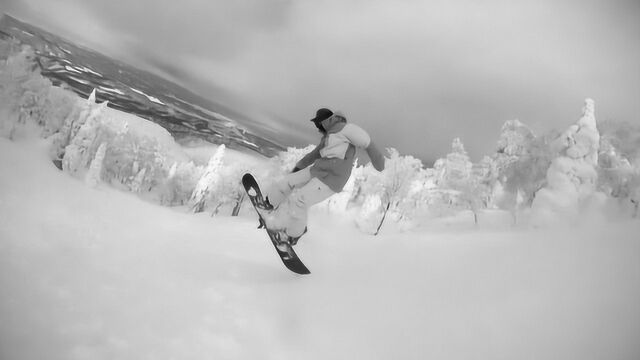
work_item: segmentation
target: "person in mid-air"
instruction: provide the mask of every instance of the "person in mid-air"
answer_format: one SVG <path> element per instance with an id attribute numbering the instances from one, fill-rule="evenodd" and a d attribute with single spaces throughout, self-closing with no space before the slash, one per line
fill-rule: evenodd
<path id="1" fill-rule="evenodd" d="M 268 229 L 286 233 L 290 245 L 295 245 L 300 237 L 307 231 L 307 214 L 309 207 L 320 202 L 341 191 L 350 177 L 356 153 L 356 148 L 362 148 L 366 150 L 375 169 L 381 172 L 384 168 L 384 157 L 375 145 L 366 131 L 356 125 L 348 123 L 344 115 L 326 108 L 322 108 L 316 111 L 316 116 L 311 119 L 322 135 L 319 145 L 296 164 L 291 174 L 287 175 L 284 179 L 271 185 L 265 192 L 267 201 L 272 209 L 263 214 L 265 225 Z"/>

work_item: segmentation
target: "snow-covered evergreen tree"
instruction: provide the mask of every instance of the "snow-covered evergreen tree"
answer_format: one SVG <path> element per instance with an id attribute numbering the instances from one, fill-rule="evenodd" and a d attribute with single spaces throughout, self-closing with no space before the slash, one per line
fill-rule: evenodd
<path id="1" fill-rule="evenodd" d="M 443 170 L 441 174 L 442 177 L 440 183 L 442 187 L 453 189 L 462 187 L 467 182 L 471 175 L 473 165 L 468 155 L 460 138 L 455 138 L 452 143 L 452 150 L 446 157 L 442 165 L 443 166 Z"/>
<path id="2" fill-rule="evenodd" d="M 85 182 L 90 186 L 95 187 L 101 182 L 103 170 L 104 158 L 106 153 L 107 147 L 107 143 L 103 141 L 100 145 L 91 163 L 88 171 L 85 178 Z"/>
<path id="3" fill-rule="evenodd" d="M 237 216 L 240 210 L 241 205 L 244 200 L 246 193 L 242 185 L 241 180 L 242 176 L 249 171 L 248 167 L 241 164 L 233 166 L 225 166 L 220 169 L 220 176 L 218 180 L 210 189 L 210 193 L 209 197 L 214 200 L 214 208 L 212 211 L 212 215 L 217 215 L 221 208 L 226 207 L 231 209 L 230 213 L 233 216 Z"/>
<path id="4" fill-rule="evenodd" d="M 130 191 L 134 193 L 139 193 L 143 191 L 143 186 L 145 179 L 146 174 L 147 172 L 147 168 L 142 168 L 136 175 L 130 185 Z"/>
<path id="5" fill-rule="evenodd" d="M 219 180 L 222 163 L 226 147 L 224 145 L 220 145 L 210 160 L 202 176 L 198 182 L 191 196 L 190 200 L 191 208 L 194 213 L 198 213 L 204 211 L 206 203 L 213 188 Z"/>
<path id="6" fill-rule="evenodd" d="M 128 120 L 119 117 L 113 118 L 107 113 L 106 102 L 97 105 L 95 90 L 86 101 L 69 90 L 55 86 L 40 74 L 33 51 L 26 47 L 9 44 L 0 38 L 0 47 L 10 52 L 0 54 L 0 71 L 0 136 L 17 137 L 23 134 L 37 134 L 43 137 L 50 137 L 50 155 L 56 166 L 82 178 L 87 171 L 93 172 L 98 162 L 95 162 L 101 144 L 106 143 L 109 149 L 103 157 L 101 174 L 103 181 L 130 191 L 142 168 L 146 169 L 140 185 L 142 189 L 149 190 L 164 183 L 168 170 L 167 165 L 179 161 L 185 161 L 185 156 L 177 146 L 168 132 L 161 144 L 157 137 L 159 125 L 139 125 L 150 122 L 141 119 L 135 120 L 137 129 L 133 132 L 128 131 Z M 183 199 L 188 199 L 193 190 L 192 186 Z M 92 175 L 87 177 L 90 182 L 98 179 Z M 190 172 L 195 176 L 198 171 Z M 189 180 L 184 183 L 196 182 Z"/>
<path id="7" fill-rule="evenodd" d="M 632 216 L 636 217 L 638 213 L 638 206 L 640 198 L 640 162 L 638 157 L 640 153 L 640 126 L 634 126 L 628 123 L 617 123 L 609 122 L 605 124 L 601 139 L 598 160 L 598 190 L 618 200 L 623 209 L 631 208 Z"/>
<path id="8" fill-rule="evenodd" d="M 53 86 L 49 80 L 41 75 L 35 59 L 35 54 L 31 48 L 22 46 L 16 43 L 0 40 L 0 44 L 6 44 L 2 47 L 8 51 L 0 62 L 0 105 L 3 115 L 0 119 L 0 134 L 10 138 L 18 137 L 22 130 L 34 125 L 34 129 L 40 132 L 42 136 L 47 137 L 57 132 L 60 128 L 64 119 L 75 105 L 76 97 L 72 92 Z"/>
<path id="9" fill-rule="evenodd" d="M 80 173 L 87 168 L 101 142 L 99 138 L 100 134 L 99 128 L 101 123 L 101 118 L 107 105 L 107 101 L 100 104 L 95 104 L 95 89 L 94 91 L 79 114 L 76 124 L 82 124 L 77 131 L 64 151 L 64 157 L 62 163 L 64 170 L 72 174 L 76 174 Z"/>
<path id="10" fill-rule="evenodd" d="M 186 204 L 191 197 L 196 186 L 198 179 L 200 179 L 205 169 L 196 165 L 191 161 L 189 162 L 176 162 L 172 165 L 167 178 L 159 190 L 161 203 L 169 206 L 182 205 Z"/>
<path id="11" fill-rule="evenodd" d="M 610 148 L 615 149 L 616 156 L 627 159 L 629 163 L 636 167 L 640 167 L 640 125 L 632 124 L 628 122 L 622 122 L 607 121 L 598 123 L 598 127 L 601 131 L 601 151 L 607 152 Z"/>
<path id="12" fill-rule="evenodd" d="M 598 189 L 611 197 L 622 199 L 627 198 L 630 194 L 630 190 L 629 186 L 630 180 L 634 173 L 634 168 L 627 158 L 618 153 L 614 146 L 606 139 L 601 140 L 601 146 L 598 158 Z"/>
<path id="13" fill-rule="evenodd" d="M 90 96 L 89 100 L 85 101 L 77 101 L 75 105 L 63 120 L 62 125 L 59 131 L 55 136 L 53 141 L 52 152 L 51 150 L 53 162 L 63 162 L 63 158 L 65 155 L 67 146 L 69 146 L 89 117 L 92 107 L 95 106 L 93 100 L 95 96 Z M 76 157 L 77 154 L 72 154 L 71 157 Z M 76 150 L 72 146 L 71 150 Z M 69 163 L 69 159 L 67 159 L 66 163 Z M 91 93 L 93 95 L 95 91 Z"/>
<path id="14" fill-rule="evenodd" d="M 600 195 L 596 193 L 598 154 L 600 136 L 596 125 L 594 101 L 587 98 L 583 111 L 583 115 L 576 124 L 569 127 L 552 145 L 560 155 L 552 161 L 546 176 L 546 186 L 537 192 L 532 204 L 532 213 L 534 222 L 538 224 L 576 219 L 583 207 L 599 201 Z"/>
<path id="15" fill-rule="evenodd" d="M 432 194 L 431 206 L 435 213 L 446 214 L 462 209 L 478 210 L 481 202 L 480 199 L 487 196 L 484 191 L 480 193 L 480 179 L 475 179 L 473 171 L 473 163 L 471 162 L 462 142 L 459 138 L 455 138 L 452 143 L 452 151 L 444 158 L 437 160 L 434 166 L 434 172 L 436 176 L 437 192 Z"/>
<path id="16" fill-rule="evenodd" d="M 473 164 L 472 173 L 477 179 L 482 192 L 480 197 L 484 208 L 494 208 L 495 206 L 494 199 L 499 177 L 498 165 L 494 158 L 485 155 L 478 164 Z"/>
<path id="17" fill-rule="evenodd" d="M 135 181 L 140 168 L 144 167 L 145 171 L 145 175 L 143 181 L 140 185 L 143 189 L 151 190 L 164 182 L 168 171 L 164 165 L 169 161 L 157 139 L 146 136 L 138 136 L 133 140 L 132 149 L 134 149 L 133 156 L 134 159 L 132 171 L 135 175 L 131 181 Z"/>
<path id="18" fill-rule="evenodd" d="M 500 207 L 511 212 L 515 223 L 517 222 L 518 214 L 521 210 L 526 209 L 530 207 L 537 192 L 547 184 L 547 172 L 552 162 L 558 155 L 557 150 L 551 145 L 553 141 L 558 136 L 554 131 L 548 134 L 537 137 L 529 142 L 526 152 L 515 158 L 503 168 L 500 174 L 501 185 L 503 192 L 502 197 L 499 201 Z"/>

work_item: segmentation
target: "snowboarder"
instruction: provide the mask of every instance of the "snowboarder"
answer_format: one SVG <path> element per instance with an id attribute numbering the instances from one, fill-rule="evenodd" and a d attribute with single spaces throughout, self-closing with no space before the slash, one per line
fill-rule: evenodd
<path id="1" fill-rule="evenodd" d="M 266 227 L 271 230 L 283 232 L 291 245 L 295 245 L 299 238 L 307 231 L 307 214 L 309 207 L 320 202 L 341 191 L 351 175 L 357 147 L 366 150 L 375 169 L 381 172 L 384 168 L 384 158 L 366 131 L 356 125 L 348 123 L 344 115 L 326 108 L 320 108 L 311 120 L 318 129 L 322 135 L 319 145 L 296 164 L 292 172 L 282 180 L 271 185 L 265 192 L 267 201 L 273 209 L 262 214 Z"/>

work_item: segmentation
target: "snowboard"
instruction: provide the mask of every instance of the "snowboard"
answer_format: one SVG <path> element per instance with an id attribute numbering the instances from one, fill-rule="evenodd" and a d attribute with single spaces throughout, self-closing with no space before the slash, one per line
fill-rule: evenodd
<path id="1" fill-rule="evenodd" d="M 261 227 L 264 227 L 277 253 L 285 266 L 291 271 L 298 274 L 310 274 L 310 272 L 300 259 L 292 247 L 287 240 L 280 237 L 287 236 L 283 233 L 270 230 L 264 226 L 264 221 L 259 211 L 260 210 L 270 210 L 269 205 L 264 199 L 258 184 L 254 177 L 248 173 L 242 177 L 242 183 L 248 196 L 258 215 Z"/>

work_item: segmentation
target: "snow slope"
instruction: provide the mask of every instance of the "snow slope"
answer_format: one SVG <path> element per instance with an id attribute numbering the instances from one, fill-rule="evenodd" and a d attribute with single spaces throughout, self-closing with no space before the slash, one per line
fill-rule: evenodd
<path id="1" fill-rule="evenodd" d="M 310 231 L 296 248 L 313 274 L 303 277 L 290 274 L 279 262 L 263 231 L 255 229 L 256 219 L 247 214 L 236 218 L 191 214 L 150 204 L 108 187 L 91 188 L 50 165 L 44 141 L 12 142 L 0 139 L 0 359 L 464 359 L 639 359 L 640 351 L 640 222 L 599 223 L 579 228 L 549 230 L 473 229 L 451 226 L 411 233 L 388 233 L 375 237 L 360 234 L 351 223 L 316 211 L 311 215 Z M 336 223 L 330 230 L 321 225 L 328 220 Z"/>

